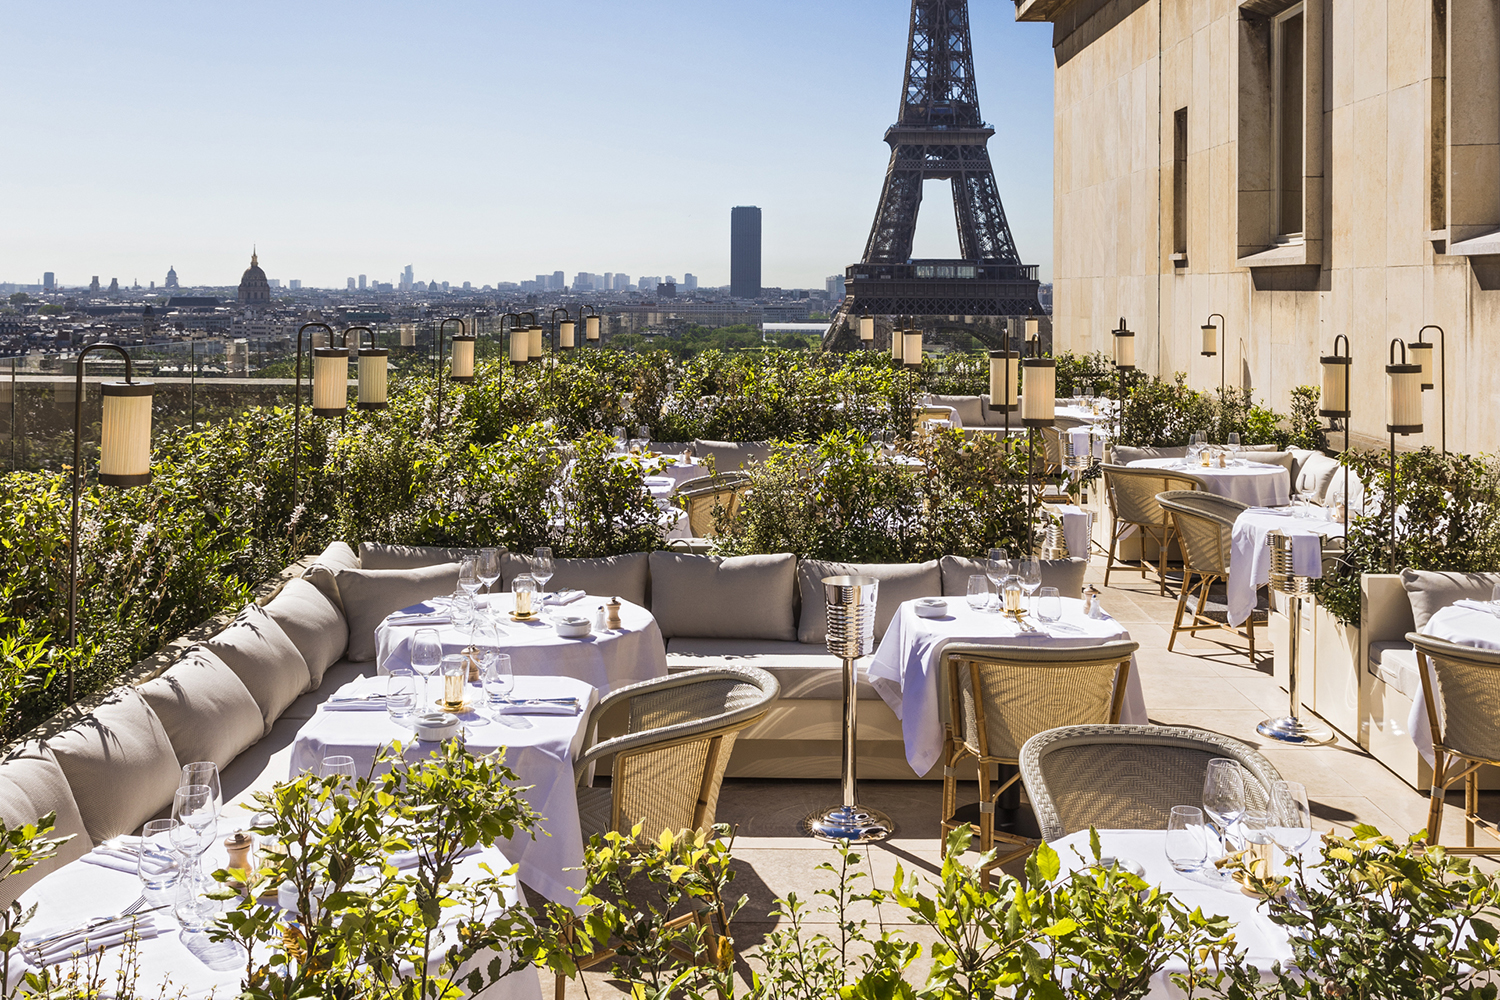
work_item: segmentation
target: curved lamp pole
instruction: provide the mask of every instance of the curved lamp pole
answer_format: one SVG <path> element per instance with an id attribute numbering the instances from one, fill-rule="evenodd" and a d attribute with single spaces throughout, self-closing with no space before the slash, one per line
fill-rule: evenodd
<path id="1" fill-rule="evenodd" d="M 1445 332 L 1442 327 L 1435 324 L 1427 324 L 1419 330 L 1417 340 L 1406 345 L 1414 361 L 1423 366 L 1423 378 L 1421 387 L 1424 391 L 1433 389 L 1431 355 L 1433 345 L 1423 341 L 1423 334 L 1428 330 L 1437 330 L 1440 368 L 1436 386 L 1439 390 L 1440 408 L 1441 450 L 1446 456 L 1446 363 Z"/>
<path id="2" fill-rule="evenodd" d="M 552 329 L 552 347 L 554 352 L 564 349 L 571 350 L 574 346 L 573 342 L 576 335 L 576 325 L 571 318 L 567 307 L 556 307 L 551 311 L 550 322 Z M 563 314 L 568 343 L 564 345 L 557 319 L 559 311 Z"/>
<path id="3" fill-rule="evenodd" d="M 450 316 L 443 319 L 439 325 L 436 335 L 436 429 L 441 432 L 443 409 L 443 338 L 450 324 L 458 324 L 459 333 L 448 338 L 452 357 L 448 367 L 451 380 L 461 382 L 473 381 L 474 338 L 469 334 L 462 319 Z M 467 348 L 461 349 L 459 344 L 467 344 Z"/>
<path id="4" fill-rule="evenodd" d="M 333 347 L 335 332 L 327 323 L 311 322 L 302 325 L 298 331 L 294 399 L 294 437 L 292 453 L 292 524 L 288 530 L 294 533 L 299 494 L 300 474 L 300 427 L 303 344 L 306 331 L 317 328 L 326 332 L 329 347 L 313 349 L 313 415 L 318 417 L 343 416 L 347 411 L 347 340 L 342 349 Z M 331 369 L 318 366 L 319 358 L 334 363 L 341 352 L 343 356 L 344 380 L 343 397 L 338 397 L 338 390 L 327 380 L 336 377 Z"/>

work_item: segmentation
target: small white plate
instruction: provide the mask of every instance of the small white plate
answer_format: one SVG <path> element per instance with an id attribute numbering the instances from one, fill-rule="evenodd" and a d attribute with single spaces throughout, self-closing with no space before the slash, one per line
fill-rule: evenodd
<path id="1" fill-rule="evenodd" d="M 939 598 L 925 598 L 916 602 L 915 609 L 918 616 L 926 618 L 938 618 L 945 617 L 948 612 L 947 602 Z"/>

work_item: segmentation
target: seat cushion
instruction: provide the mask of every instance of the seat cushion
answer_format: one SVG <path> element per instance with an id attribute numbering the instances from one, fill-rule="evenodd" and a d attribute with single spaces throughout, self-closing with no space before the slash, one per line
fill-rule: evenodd
<path id="1" fill-rule="evenodd" d="M 309 690 L 320 686 L 325 670 L 343 656 L 348 643 L 348 627 L 343 614 L 322 592 L 306 580 L 295 579 L 288 582 L 283 588 L 265 607 L 267 614 L 276 622 L 302 655 L 309 672 Z"/>
<path id="2" fill-rule="evenodd" d="M 984 407 L 979 396 L 948 395 L 931 395 L 931 405 L 952 407 L 956 412 L 963 427 L 973 427 L 982 426 L 985 422 Z"/>
<path id="3" fill-rule="evenodd" d="M 821 582 L 826 577 L 845 575 L 871 576 L 878 580 L 875 632 L 877 642 L 883 637 L 890 622 L 903 602 L 942 594 L 942 583 L 938 560 L 909 564 L 861 564 L 814 560 L 803 560 L 798 563 L 797 572 L 802 612 L 797 637 L 800 643 L 823 645 L 826 641 L 826 602 Z"/>
<path id="4" fill-rule="evenodd" d="M 1489 601 L 1495 585 L 1500 584 L 1500 573 L 1463 573 L 1402 569 L 1401 578 L 1411 604 L 1416 632 L 1424 630 L 1429 620 L 1437 611 L 1462 599 Z"/>
<path id="5" fill-rule="evenodd" d="M 359 559 L 349 545 L 341 541 L 336 541 L 329 544 L 310 567 L 303 573 L 303 577 L 315 586 L 342 611 L 343 605 L 336 582 L 336 574 L 341 569 L 359 567 Z"/>
<path id="6" fill-rule="evenodd" d="M 667 660 L 669 671 L 729 666 L 750 666 L 765 670 L 778 680 L 781 700 L 825 700 L 842 701 L 842 661 L 827 652 L 826 646 L 784 641 L 719 639 L 680 637 L 668 641 Z M 868 682 L 867 674 L 871 656 L 856 661 L 856 688 L 859 699 L 865 700 L 878 699 L 878 695 Z"/>
<path id="7" fill-rule="evenodd" d="M 1088 566 L 1088 559 L 1080 557 L 1067 559 L 1041 560 L 1041 587 L 1056 587 L 1061 597 L 1081 598 L 1084 576 Z M 971 575 L 986 575 L 986 560 L 945 555 L 940 562 L 941 570 L 942 596 L 949 598 L 965 599 L 967 595 L 968 580 Z"/>
<path id="8" fill-rule="evenodd" d="M 348 659 L 359 662 L 376 659 L 375 630 L 390 613 L 437 596 L 453 594 L 457 587 L 459 567 L 455 562 L 419 568 L 379 570 L 343 569 L 337 575 L 337 585 L 344 598 L 349 631 Z"/>
<path id="9" fill-rule="evenodd" d="M 753 463 L 764 463 L 774 451 L 774 447 L 769 441 L 731 442 L 698 439 L 693 442 L 695 454 L 700 462 L 709 456 L 713 456 L 715 471 L 720 473 L 738 471 Z"/>
<path id="10" fill-rule="evenodd" d="M 604 597 L 615 596 L 644 607 L 648 604 L 649 561 L 647 553 L 633 553 L 599 558 L 554 559 L 554 576 L 548 581 L 547 590 L 554 592 L 570 589 L 582 590 L 591 595 Z M 506 553 L 502 561 L 502 582 L 507 589 L 518 574 L 531 571 L 535 564 L 534 557 Z"/>
<path id="11" fill-rule="evenodd" d="M 70 841 L 60 846 L 53 857 L 18 875 L 8 875 L 0 884 L 0 907 L 8 907 L 22 893 L 48 874 L 88 853 L 93 846 L 66 776 L 52 752 L 42 743 L 31 741 L 20 747 L 0 764 L 0 820 L 10 829 L 35 822 L 48 813 L 56 813 L 53 830 L 48 836 L 53 838 L 72 837 Z"/>
<path id="12" fill-rule="evenodd" d="M 291 640 L 264 608 L 251 604 L 242 610 L 231 625 L 202 644 L 227 665 L 242 682 L 259 706 L 263 720 L 263 731 L 268 733 L 273 722 L 310 685 L 310 675 L 306 662 Z"/>
<path id="13" fill-rule="evenodd" d="M 1399 641 L 1371 642 L 1369 649 L 1370 670 L 1388 685 L 1407 697 L 1414 700 L 1422 697 L 1421 684 L 1416 651 L 1411 644 Z"/>
<path id="14" fill-rule="evenodd" d="M 1299 454 L 1295 450 L 1292 455 L 1296 461 L 1293 486 L 1295 492 L 1300 498 L 1319 503 L 1324 502 L 1330 483 L 1340 467 L 1339 461 L 1319 452 L 1313 451 Z"/>
<path id="15" fill-rule="evenodd" d="M 357 567 L 363 569 L 405 569 L 418 568 L 452 562 L 457 563 L 463 558 L 477 554 L 477 550 L 434 546 L 415 546 L 360 542 Z"/>
<path id="16" fill-rule="evenodd" d="M 651 609 L 665 637 L 684 636 L 795 641 L 796 558 L 791 553 L 729 557 L 657 551 L 650 553 Z"/>
<path id="17" fill-rule="evenodd" d="M 130 687 L 117 688 L 82 721 L 45 741 L 67 779 L 88 837 L 94 845 L 113 837 L 132 833 L 171 803 L 182 773 L 167 732 L 142 695 Z"/>
<path id="18" fill-rule="evenodd" d="M 151 707 L 165 730 L 181 765 L 199 761 L 212 761 L 221 768 L 264 735 L 264 719 L 259 705 L 241 680 L 217 655 L 201 647 L 194 647 L 161 675 L 140 685 L 137 690 Z"/>

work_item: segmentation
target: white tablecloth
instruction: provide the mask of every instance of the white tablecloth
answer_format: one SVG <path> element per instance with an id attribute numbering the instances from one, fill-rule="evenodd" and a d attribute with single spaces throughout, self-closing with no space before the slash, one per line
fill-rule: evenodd
<path id="1" fill-rule="evenodd" d="M 1344 536 L 1344 525 L 1324 519 L 1310 520 L 1292 516 L 1290 508 L 1251 508 L 1237 515 L 1232 533 L 1230 575 L 1226 584 L 1229 623 L 1238 627 L 1256 607 L 1256 590 L 1268 583 L 1271 558 L 1268 533 L 1276 529 L 1294 536 L 1293 550 L 1294 568 L 1299 575 L 1317 578 L 1322 576 L 1321 546 L 1316 539 Z"/>
<path id="2" fill-rule="evenodd" d="M 1430 619 L 1421 633 L 1443 640 L 1489 650 L 1500 650 L 1500 619 L 1491 612 L 1453 605 L 1439 609 Z M 1429 765 L 1434 762 L 1431 731 L 1424 694 L 1417 690 L 1408 719 L 1408 730 L 1419 752 Z"/>
<path id="3" fill-rule="evenodd" d="M 478 755 L 506 746 L 505 764 L 518 775 L 520 785 L 533 787 L 525 795 L 532 808 L 543 817 L 546 832 L 533 840 L 520 833 L 513 841 L 496 844 L 520 867 L 520 879 L 551 899 L 571 904 L 577 897 L 567 889 L 581 874 L 565 870 L 582 864 L 582 843 L 575 791 L 573 763 L 581 749 L 588 713 L 597 701 L 596 689 L 574 678 L 516 676 L 513 698 L 576 696 L 585 709 L 577 716 L 525 715 L 531 728 L 512 728 L 471 713 L 463 715 L 467 746 Z M 297 735 L 288 769 L 293 777 L 308 769 L 315 772 L 327 755 L 353 756 L 357 775 L 368 773 L 379 750 L 400 739 L 410 760 L 422 759 L 438 745 L 418 741 L 412 730 L 394 722 L 384 711 L 330 711 L 322 707 Z M 352 681 L 349 694 L 384 693 L 388 679 L 381 677 Z M 476 686 L 468 687 L 469 698 L 482 706 L 485 694 Z M 440 689 L 441 679 L 433 679 L 434 697 Z"/>
<path id="4" fill-rule="evenodd" d="M 1211 884 L 1191 874 L 1177 873 L 1165 856 L 1165 830 L 1099 830 L 1102 854 L 1138 863 L 1145 869 L 1144 880 L 1172 894 L 1178 903 L 1190 911 L 1200 907 L 1205 915 L 1229 917 L 1237 945 L 1245 950 L 1247 963 L 1261 970 L 1263 982 L 1276 961 L 1288 965 L 1292 955 L 1286 932 L 1267 917 L 1257 901 L 1235 888 L 1230 889 Z M 1066 871 L 1083 869 L 1093 864 L 1089 832 L 1084 830 L 1051 843 Z M 1170 983 L 1170 974 L 1187 972 L 1186 966 L 1174 962 L 1153 977 L 1149 996 L 1180 997 L 1184 994 Z M 1315 855 L 1317 840 L 1311 837 L 1301 854 L 1310 860 Z"/>
<path id="5" fill-rule="evenodd" d="M 940 677 L 943 667 L 943 649 L 950 644 L 992 644 L 1083 647 L 1130 638 L 1126 629 L 1111 618 L 1089 619 L 1082 613 L 1082 600 L 1063 598 L 1063 628 L 1051 626 L 1051 633 L 1021 631 L 1014 621 L 998 613 L 972 610 L 963 597 L 948 597 L 948 615 L 942 618 L 922 618 L 915 613 L 915 601 L 904 602 L 891 622 L 876 651 L 868 671 L 869 682 L 901 721 L 907 759 L 916 774 L 926 774 L 941 757 L 944 729 Z M 1120 721 L 1131 724 L 1148 723 L 1138 670 L 1132 664 Z M 1048 628 L 1032 615 L 1027 620 L 1038 628 Z"/>
<path id="6" fill-rule="evenodd" d="M 1059 401 L 1054 411 L 1056 417 L 1078 420 L 1088 423 L 1102 422 L 1112 419 L 1112 412 L 1105 406 L 1099 406 L 1097 412 L 1084 404 L 1075 402 L 1071 403 Z"/>
<path id="7" fill-rule="evenodd" d="M 622 629 L 594 633 L 582 638 L 561 637 L 548 620 L 525 623 L 510 621 L 509 612 L 514 606 L 513 594 L 501 593 L 488 598 L 498 603 L 502 645 L 511 658 L 515 676 L 574 677 L 605 691 L 630 683 L 667 675 L 664 642 L 658 625 L 646 609 L 623 600 L 621 613 Z M 406 625 L 387 620 L 376 629 L 377 667 L 382 675 L 394 669 L 410 669 L 410 643 L 419 627 L 433 627 L 439 630 L 445 653 L 461 652 L 470 642 L 470 633 L 450 625 Z M 547 606 L 547 613 L 556 612 L 593 618 L 607 597 L 586 596 L 562 606 Z"/>
<path id="8" fill-rule="evenodd" d="M 1241 459 L 1245 464 L 1221 468 L 1189 464 L 1178 458 L 1140 459 L 1129 463 L 1129 467 L 1161 469 L 1189 473 L 1204 480 L 1209 491 L 1236 500 L 1249 506 L 1272 507 L 1286 506 L 1290 501 L 1290 474 L 1284 466 L 1251 462 Z"/>
<path id="9" fill-rule="evenodd" d="M 167 908 L 150 913 L 158 936 L 138 942 L 139 996 L 156 996 L 160 985 L 170 977 L 169 995 L 198 1000 L 212 993 L 222 999 L 238 995 L 245 969 L 246 954 L 232 943 L 211 943 L 206 933 L 183 932 Z M 142 894 L 142 885 L 136 874 L 117 871 L 80 860 L 69 864 L 44 878 L 20 897 L 24 908 L 36 903 L 36 916 L 23 932 L 38 933 L 81 925 L 92 918 L 120 913 Z M 521 970 L 502 979 L 483 994 L 486 1000 L 540 1000 L 539 978 L 533 970 Z M 463 877 L 483 877 L 479 864 L 486 863 L 499 874 L 512 864 L 500 850 L 491 850 L 459 860 L 455 871 Z M 112 988 L 123 946 L 108 948 L 103 961 L 104 981 Z M 227 864 L 227 855 L 220 842 L 204 855 L 205 874 Z M 12 960 L 10 985 L 14 985 L 26 969 L 18 953 Z M 519 898 L 512 875 L 508 877 L 507 903 L 514 905 Z M 231 826 L 226 822 L 220 826 L 224 836 L 247 825 Z"/>

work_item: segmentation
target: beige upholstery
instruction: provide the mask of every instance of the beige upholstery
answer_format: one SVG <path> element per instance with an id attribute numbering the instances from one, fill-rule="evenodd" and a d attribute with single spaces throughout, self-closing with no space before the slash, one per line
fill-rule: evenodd
<path id="1" fill-rule="evenodd" d="M 34 823 L 49 813 L 56 813 L 54 829 L 48 836 L 54 838 L 73 837 L 70 841 L 60 846 L 53 858 L 19 875 L 7 875 L 0 884 L 0 907 L 9 907 L 19 895 L 50 873 L 88 853 L 93 846 L 65 775 L 51 751 L 44 745 L 33 741 L 23 745 L 6 758 L 0 768 L 0 820 L 10 829 Z"/>
<path id="2" fill-rule="evenodd" d="M 696 538 L 712 538 L 718 535 L 721 523 L 730 523 L 738 516 L 741 499 L 751 482 L 749 475 L 736 472 L 719 472 L 714 475 L 693 479 L 679 485 L 673 497 L 674 503 L 685 511 L 692 536 Z"/>
<path id="3" fill-rule="evenodd" d="M 326 669 L 343 657 L 348 644 L 348 627 L 343 613 L 319 590 L 307 580 L 292 579 L 265 607 L 266 612 L 283 630 L 302 655 L 309 672 L 309 690 L 319 687 Z"/>
<path id="4" fill-rule="evenodd" d="M 1341 469 L 1330 481 L 1324 500 L 1325 506 L 1333 507 L 1343 503 L 1349 511 L 1356 513 L 1364 513 L 1366 494 L 1365 484 L 1358 476 Z M 1347 497 L 1345 493 L 1346 478 L 1348 489 Z"/>
<path id="5" fill-rule="evenodd" d="M 1433 744 L 1434 756 L 1428 827 L 1428 844 L 1438 844 L 1446 791 L 1457 782 L 1464 781 L 1465 848 L 1447 848 L 1452 853 L 1500 854 L 1500 843 L 1479 850 L 1475 846 L 1475 831 L 1480 828 L 1500 842 L 1500 827 L 1478 815 L 1479 769 L 1483 764 L 1500 765 L 1500 651 L 1459 644 L 1414 632 L 1405 637 L 1415 648 Z"/>
<path id="6" fill-rule="evenodd" d="M 722 473 L 738 471 L 754 463 L 764 463 L 776 449 L 770 441 L 738 442 L 729 442 L 698 439 L 693 442 L 696 457 L 701 462 L 713 456 L 715 472 Z"/>
<path id="7" fill-rule="evenodd" d="M 942 581 L 937 560 L 911 564 L 867 564 L 843 563 L 820 560 L 800 560 L 796 568 L 802 612 L 797 637 L 799 642 L 807 644 L 822 644 L 826 642 L 826 602 L 821 580 L 827 577 L 846 575 L 859 575 L 872 577 L 878 580 L 875 634 L 877 642 L 882 638 L 901 603 L 925 597 L 939 596 L 942 591 Z"/>
<path id="8" fill-rule="evenodd" d="M 264 721 L 259 705 L 236 675 L 218 656 L 201 647 L 194 647 L 161 675 L 139 686 L 137 690 L 153 710 L 170 740 L 179 765 L 199 761 L 212 761 L 222 768 L 264 735 Z"/>
<path id="9" fill-rule="evenodd" d="M 1333 479 L 1340 469 L 1338 460 L 1316 451 L 1292 449 L 1291 453 L 1295 462 L 1293 477 L 1293 490 L 1297 497 L 1320 504 L 1324 502 Z"/>
<path id="10" fill-rule="evenodd" d="M 677 637 L 668 641 L 666 650 L 668 670 L 673 672 L 710 667 L 753 667 L 770 673 L 780 684 L 780 701 L 827 700 L 842 702 L 842 660 L 828 653 L 826 645 L 784 641 Z M 856 660 L 856 692 L 860 700 L 878 700 L 879 696 L 866 679 L 872 657 Z"/>
<path id="11" fill-rule="evenodd" d="M 457 588 L 459 568 L 456 563 L 445 564 L 404 570 L 380 570 L 346 569 L 339 572 L 336 583 L 346 600 L 346 614 L 349 630 L 348 659 L 355 661 L 374 660 L 376 656 L 375 633 L 377 626 L 391 613 L 437 596 L 451 595 Z"/>
<path id="12" fill-rule="evenodd" d="M 1249 745 L 1220 734 L 1192 728 L 1143 725 L 1080 725 L 1057 728 L 1031 737 L 1020 752 L 1020 774 L 1044 840 L 1051 841 L 1093 827 L 1100 829 L 1164 829 L 1172 806 L 1201 803 L 1207 763 L 1216 757 L 1236 760 L 1244 770 L 1246 797 L 1252 807 L 1263 808 L 1268 801 L 1273 783 L 1282 777 L 1273 765 Z"/>
<path id="13" fill-rule="evenodd" d="M 1210 592 L 1215 583 L 1229 579 L 1234 522 L 1246 505 L 1232 499 L 1197 490 L 1178 490 L 1159 493 L 1155 499 L 1169 514 L 1173 530 L 1183 550 L 1184 574 L 1167 649 L 1171 651 L 1179 634 L 1185 631 L 1193 636 L 1205 629 L 1223 630 L 1247 638 L 1250 663 L 1255 664 L 1255 611 L 1246 620 L 1244 633 L 1231 625 L 1208 614 Z M 1191 615 L 1188 624 L 1182 624 L 1184 613 Z"/>
<path id="14" fill-rule="evenodd" d="M 46 741 L 66 777 L 92 844 L 133 832 L 171 802 L 180 780 L 180 766 L 167 734 L 144 698 L 132 688 L 120 687 L 76 725 Z"/>
<path id="15" fill-rule="evenodd" d="M 1500 573 L 1471 573 L 1428 571 L 1404 569 L 1399 574 L 1411 604 L 1415 630 L 1422 631 L 1435 612 L 1462 599 L 1489 601 L 1495 585 L 1500 584 Z"/>
<path id="16" fill-rule="evenodd" d="M 1371 671 L 1384 682 L 1409 699 L 1418 700 L 1422 695 L 1415 648 L 1407 642 L 1385 641 L 1376 641 L 1369 644 L 1369 658 Z"/>
<path id="17" fill-rule="evenodd" d="M 1127 468 L 1123 465 L 1105 464 L 1103 468 L 1105 487 L 1112 516 L 1112 533 L 1104 582 L 1107 588 L 1118 548 L 1118 543 L 1128 527 L 1133 526 L 1159 546 L 1158 564 L 1155 568 L 1160 581 L 1160 593 L 1165 594 L 1166 585 L 1165 567 L 1174 533 L 1171 521 L 1156 499 L 1158 493 L 1175 490 L 1201 490 L 1205 488 L 1203 481 L 1189 474 L 1150 468 Z M 1143 542 L 1140 572 L 1144 580 L 1148 564 Z"/>
<path id="18" fill-rule="evenodd" d="M 359 548 L 359 560 L 356 568 L 367 569 L 410 569 L 457 562 L 466 557 L 477 555 L 478 549 L 431 546 L 416 546 L 361 542 Z"/>
<path id="19" fill-rule="evenodd" d="M 633 553 L 600 558 L 554 559 L 554 576 L 548 581 L 547 590 L 554 592 L 576 588 L 594 596 L 616 596 L 641 606 L 647 606 L 649 597 L 649 561 L 647 553 Z M 533 557 L 507 553 L 502 562 L 503 584 L 507 589 L 517 574 L 530 571 L 535 561 Z"/>
<path id="20" fill-rule="evenodd" d="M 1295 484 L 1295 467 L 1296 463 L 1293 455 L 1286 451 L 1272 451 L 1268 452 L 1258 452 L 1244 456 L 1245 460 L 1266 465 L 1278 465 L 1286 469 Z"/>
<path id="21" fill-rule="evenodd" d="M 340 540 L 329 544 L 310 567 L 304 572 L 303 577 L 315 586 L 342 611 L 344 607 L 336 581 L 336 575 L 342 569 L 359 567 L 360 563 L 353 549 Z"/>
<path id="22" fill-rule="evenodd" d="M 251 603 L 243 609 L 232 624 L 217 635 L 205 641 L 203 645 L 225 663 L 244 684 L 260 708 L 264 724 L 263 729 L 268 733 L 273 722 L 310 684 L 310 674 L 301 654 L 287 635 L 262 607 Z"/>
<path id="23" fill-rule="evenodd" d="M 956 412 L 960 422 L 964 428 L 983 426 L 985 424 L 984 407 L 979 396 L 947 395 L 936 394 L 929 397 L 934 406 L 949 406 Z"/>
<path id="24" fill-rule="evenodd" d="M 1119 465 L 1128 465 L 1132 462 L 1140 460 L 1158 458 L 1184 458 L 1187 453 L 1187 446 L 1135 447 L 1116 445 L 1113 449 L 1113 461 Z"/>
<path id="25" fill-rule="evenodd" d="M 658 551 L 650 553 L 651 609 L 666 639 L 681 636 L 713 638 L 771 639 L 791 641 L 795 639 L 796 558 L 790 554 L 725 557 Z"/>
<path id="26" fill-rule="evenodd" d="M 1081 598 L 1085 574 L 1088 567 L 1088 558 L 1074 557 L 1069 559 L 1041 560 L 1041 587 L 1055 587 L 1062 597 Z M 940 561 L 943 597 L 963 599 L 967 596 L 968 579 L 972 574 L 985 575 L 985 560 L 945 555 Z"/>

